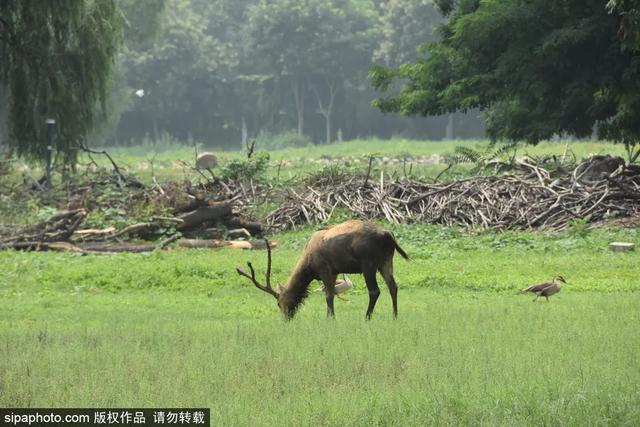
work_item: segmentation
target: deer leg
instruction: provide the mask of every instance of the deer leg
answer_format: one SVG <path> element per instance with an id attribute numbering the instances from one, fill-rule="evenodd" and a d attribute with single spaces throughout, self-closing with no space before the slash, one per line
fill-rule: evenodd
<path id="1" fill-rule="evenodd" d="M 396 319 L 397 317 L 397 296 L 398 288 L 393 275 L 393 266 L 392 259 L 391 259 L 383 265 L 379 270 L 389 290 L 391 296 L 393 309 L 393 318 Z"/>
<path id="2" fill-rule="evenodd" d="M 328 274 L 322 277 L 321 279 L 324 285 L 327 307 L 327 317 L 335 317 L 334 307 L 335 285 L 337 277 L 336 275 Z"/>
<path id="3" fill-rule="evenodd" d="M 368 308 L 366 314 L 366 319 L 370 320 L 378 298 L 380 294 L 380 290 L 376 278 L 376 269 L 364 271 L 364 276 L 366 285 L 368 289 L 369 297 L 369 303 Z"/>

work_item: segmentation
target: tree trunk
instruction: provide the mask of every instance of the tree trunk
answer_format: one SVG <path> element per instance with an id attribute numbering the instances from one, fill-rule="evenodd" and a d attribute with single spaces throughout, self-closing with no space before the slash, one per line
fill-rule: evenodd
<path id="1" fill-rule="evenodd" d="M 300 78 L 301 79 L 296 78 L 293 82 L 293 87 L 295 102 L 297 113 L 297 131 L 298 135 L 303 135 L 304 125 L 304 81 Z"/>
<path id="2" fill-rule="evenodd" d="M 318 103 L 318 110 L 325 120 L 326 144 L 330 144 L 332 140 L 331 139 L 331 131 L 332 133 L 331 122 L 332 113 L 335 97 L 336 91 L 335 87 L 335 83 L 327 81 L 327 85 L 329 90 L 329 97 L 328 101 L 326 105 L 324 104 L 321 96 L 317 88 L 313 87 L 313 89 L 316 95 Z"/>
<path id="3" fill-rule="evenodd" d="M 153 144 L 156 145 L 158 141 L 159 136 L 158 125 L 157 120 L 154 114 L 150 114 L 151 119 L 152 123 L 152 132 Z"/>
<path id="4" fill-rule="evenodd" d="M 448 120 L 446 128 L 446 133 L 445 137 L 448 141 L 454 139 L 454 118 L 453 114 L 449 114 L 448 116 Z"/>
<path id="5" fill-rule="evenodd" d="M 326 144 L 330 144 L 332 142 L 331 139 L 331 112 L 329 112 L 329 114 L 325 116 L 326 130 Z"/>
<path id="6" fill-rule="evenodd" d="M 243 148 L 247 145 L 248 133 L 246 120 L 244 114 L 241 118 L 241 148 Z"/>
<path id="7" fill-rule="evenodd" d="M 182 230 L 198 226 L 207 221 L 216 221 L 231 216 L 232 212 L 231 204 L 228 202 L 215 202 L 214 204 L 196 209 L 195 211 L 184 214 L 177 217 L 184 221 L 183 223 L 178 225 L 177 229 Z"/>

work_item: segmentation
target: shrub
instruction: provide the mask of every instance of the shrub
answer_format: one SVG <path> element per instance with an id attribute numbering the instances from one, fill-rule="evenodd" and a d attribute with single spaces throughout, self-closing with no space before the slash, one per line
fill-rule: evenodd
<path id="1" fill-rule="evenodd" d="M 223 179 L 236 180 L 259 179 L 264 175 L 267 169 L 270 157 L 268 153 L 262 151 L 255 153 L 250 159 L 239 159 L 231 160 L 223 166 L 221 173 Z"/>

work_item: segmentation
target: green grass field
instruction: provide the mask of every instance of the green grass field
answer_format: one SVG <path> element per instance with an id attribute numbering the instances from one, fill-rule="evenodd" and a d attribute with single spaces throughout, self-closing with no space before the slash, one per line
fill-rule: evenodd
<path id="1" fill-rule="evenodd" d="M 427 156 L 448 154 L 453 152 L 456 146 L 475 148 L 487 147 L 488 142 L 480 140 L 438 141 L 424 141 L 400 139 L 385 140 L 375 139 L 362 139 L 333 144 L 275 150 L 269 152 L 271 160 L 268 174 L 271 178 L 279 175 L 282 180 L 293 179 L 320 170 L 330 160 L 339 164 L 346 164 L 360 168 L 366 168 L 369 156 L 407 158 L 407 164 L 381 165 L 378 161 L 377 166 L 386 172 L 402 174 L 410 170 L 412 175 L 420 177 L 435 177 L 447 166 L 443 164 L 421 164 L 412 159 Z M 194 148 L 165 141 L 155 146 L 147 145 L 107 149 L 113 158 L 146 181 L 150 181 L 153 174 L 163 180 L 181 180 L 185 177 L 198 178 L 197 174 L 180 164 L 181 160 L 193 164 L 195 156 Z M 579 159 L 595 154 L 611 154 L 625 157 L 623 146 L 597 141 L 558 141 L 556 142 L 543 142 L 535 146 L 524 146 L 518 149 L 518 156 L 549 154 L 575 156 Z M 242 159 L 246 154 L 242 151 L 214 151 L 221 164 L 232 159 Z M 99 164 L 110 167 L 108 160 L 98 155 L 93 156 Z M 199 146 L 198 152 L 212 151 Z"/>
<path id="2" fill-rule="evenodd" d="M 315 290 L 294 321 L 284 323 L 272 298 L 240 278 L 233 269 L 250 259 L 262 274 L 267 264 L 265 251 L 172 249 L 152 254 L 87 255 L 0 251 L 0 407 L 146 407 L 175 406 L 211 407 L 213 425 L 295 426 L 450 425 L 637 425 L 640 415 L 640 340 L 637 329 L 640 314 L 640 269 L 637 252 L 613 253 L 606 246 L 615 239 L 640 244 L 638 229 L 589 229 L 579 221 L 560 234 L 534 232 L 472 233 L 460 229 L 418 225 L 389 226 L 412 259 L 409 263 L 396 256 L 395 273 L 399 286 L 399 319 L 392 322 L 390 302 L 385 287 L 371 322 L 363 320 L 368 298 L 363 279 L 358 276 L 348 302 L 336 301 L 336 320 L 326 319 L 324 296 Z M 488 144 L 481 141 L 440 142 L 360 140 L 331 145 L 273 151 L 267 177 L 295 180 L 324 168 L 327 158 L 364 169 L 368 155 L 414 158 L 452 152 L 454 145 L 476 147 Z M 172 144 L 111 149 L 114 159 L 144 180 L 199 179 L 177 160 L 193 160 L 192 148 Z M 273 279 L 284 283 L 313 228 L 271 236 L 280 243 L 274 253 Z M 547 143 L 519 150 L 519 154 L 563 154 L 567 148 L 579 158 L 595 153 L 623 154 L 621 147 L 593 142 Z M 0 207 L 5 224 L 30 222 L 51 212 L 37 202 L 1 196 Z M 533 296 L 518 291 L 526 285 L 551 278 L 560 273 L 570 282 L 549 302 L 532 303 Z M 414 176 L 435 177 L 445 165 L 413 165 Z M 387 173 L 404 173 L 403 165 L 376 165 Z M 219 152 L 220 161 L 243 157 L 243 152 Z"/>
<path id="3" fill-rule="evenodd" d="M 64 253 L 0 252 L 0 407 L 77 407 L 202 406 L 211 408 L 213 425 L 581 425 L 636 425 L 640 415 L 640 342 L 637 329 L 640 310 L 638 254 L 609 252 L 605 245 L 614 239 L 640 243 L 638 230 L 586 230 L 578 226 L 556 235 L 528 232 L 468 234 L 460 230 L 418 225 L 392 227 L 400 242 L 413 258 L 409 263 L 396 256 L 396 276 L 400 286 L 398 321 L 392 321 L 389 298 L 384 288 L 372 321 L 364 321 L 367 297 L 363 280 L 358 276 L 348 302 L 336 301 L 336 320 L 326 319 L 324 297 L 315 291 L 293 322 L 281 321 L 273 299 L 237 276 L 233 268 L 251 259 L 260 273 L 265 272 L 265 251 L 209 250 L 173 250 L 149 254 L 80 256 Z M 311 229 L 276 235 L 280 247 L 274 251 L 274 279 L 284 282 Z M 549 302 L 531 303 L 532 296 L 519 293 L 520 287 L 562 273 L 570 283 Z"/>

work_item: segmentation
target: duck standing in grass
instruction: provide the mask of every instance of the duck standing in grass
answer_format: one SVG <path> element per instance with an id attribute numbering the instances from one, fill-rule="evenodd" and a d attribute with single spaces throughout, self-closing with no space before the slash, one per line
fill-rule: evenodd
<path id="1" fill-rule="evenodd" d="M 561 290 L 562 283 L 566 284 L 565 280 L 561 275 L 557 275 L 553 277 L 552 282 L 546 282 L 530 286 L 522 290 L 522 292 L 531 292 L 536 294 L 537 296 L 533 301 L 535 302 L 540 296 L 544 296 L 548 303 L 549 299 L 549 296 L 553 295 L 557 293 Z"/>

